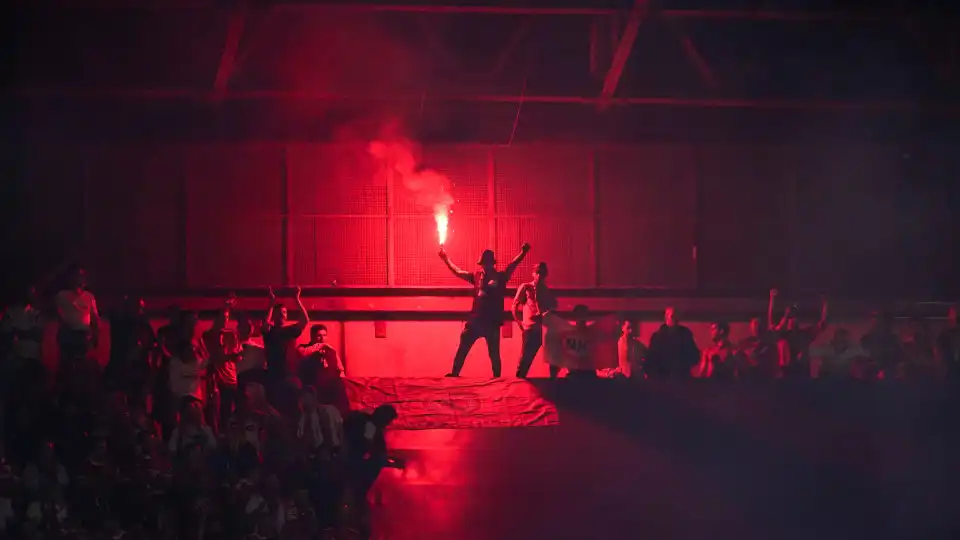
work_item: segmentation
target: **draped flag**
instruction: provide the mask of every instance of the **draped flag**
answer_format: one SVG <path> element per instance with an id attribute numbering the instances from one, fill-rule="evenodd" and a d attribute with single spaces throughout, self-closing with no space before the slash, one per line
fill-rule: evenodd
<path id="1" fill-rule="evenodd" d="M 546 331 L 544 342 L 545 361 L 550 365 L 571 370 L 586 370 L 609 369 L 618 367 L 618 342 L 620 335 L 618 320 L 615 316 L 605 316 L 581 326 L 566 320 L 552 313 L 546 313 L 543 320 Z"/>

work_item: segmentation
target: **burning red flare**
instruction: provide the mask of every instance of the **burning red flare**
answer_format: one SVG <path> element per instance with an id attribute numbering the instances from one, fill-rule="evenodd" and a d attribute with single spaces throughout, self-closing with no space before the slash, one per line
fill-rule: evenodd
<path id="1" fill-rule="evenodd" d="M 439 243 L 442 247 L 446 243 L 448 226 L 449 222 L 448 209 L 440 207 L 435 210 L 434 218 L 436 223 Z"/>

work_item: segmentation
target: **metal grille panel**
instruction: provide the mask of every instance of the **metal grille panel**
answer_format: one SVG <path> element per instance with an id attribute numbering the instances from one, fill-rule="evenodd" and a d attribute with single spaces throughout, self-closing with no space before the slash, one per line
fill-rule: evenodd
<path id="1" fill-rule="evenodd" d="M 551 146 L 529 145 L 494 150 L 495 175 L 496 213 L 502 216 L 543 215 L 554 217 L 591 214 L 590 161 L 589 151 L 573 146 Z"/>
<path id="2" fill-rule="evenodd" d="M 547 262 L 550 270 L 550 283 L 555 286 L 574 287 L 590 287 L 595 285 L 594 232 L 591 218 L 571 217 L 564 218 L 497 218 L 497 257 L 501 268 L 517 255 L 523 242 L 531 243 L 531 250 L 510 281 L 511 287 L 530 279 L 534 266 L 541 261 Z"/>
<path id="3" fill-rule="evenodd" d="M 296 214 L 343 215 L 386 215 L 387 201 L 386 174 L 361 145 L 340 145 L 294 144 L 287 147 L 287 178 L 289 187 L 290 211 Z"/>
<path id="4" fill-rule="evenodd" d="M 433 217 L 399 217 L 394 219 L 396 268 L 395 275 L 396 286 L 449 286 L 466 285 L 466 283 L 452 275 L 440 260 L 437 254 L 439 249 L 435 225 Z M 445 248 L 454 263 L 468 271 L 473 269 L 481 251 L 489 247 L 489 223 L 487 219 L 460 216 L 450 222 L 451 229 Z"/>

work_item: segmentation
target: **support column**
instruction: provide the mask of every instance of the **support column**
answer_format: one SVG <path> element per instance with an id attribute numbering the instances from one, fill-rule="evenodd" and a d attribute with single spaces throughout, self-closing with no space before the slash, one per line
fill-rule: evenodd
<path id="1" fill-rule="evenodd" d="M 487 152 L 487 179 L 488 205 L 489 247 L 496 252 L 499 248 L 497 244 L 496 190 L 495 173 L 496 167 L 495 163 L 494 148 L 490 147 Z"/>
<path id="2" fill-rule="evenodd" d="M 288 155 L 289 147 L 284 145 L 282 154 L 281 173 L 281 253 L 282 259 L 281 263 L 283 284 L 284 288 L 292 285 L 294 280 L 293 273 L 293 255 L 294 251 L 291 218 L 291 205 L 289 183 L 289 157 Z"/>
<path id="3" fill-rule="evenodd" d="M 599 254 L 601 228 L 600 223 L 600 209 L 599 184 L 597 176 L 597 168 L 596 149 L 592 149 L 588 156 L 588 179 L 590 202 L 590 206 L 592 213 L 592 219 L 591 221 L 593 229 L 591 255 L 594 265 L 594 278 L 593 287 L 600 287 L 600 276 L 601 264 Z"/>
<path id="4" fill-rule="evenodd" d="M 388 287 L 394 287 L 396 283 L 395 268 L 396 270 L 395 251 L 394 207 L 394 185 L 395 173 L 391 168 L 386 171 L 386 189 L 387 203 L 386 208 L 387 212 L 386 223 L 387 265 L 387 283 Z"/>

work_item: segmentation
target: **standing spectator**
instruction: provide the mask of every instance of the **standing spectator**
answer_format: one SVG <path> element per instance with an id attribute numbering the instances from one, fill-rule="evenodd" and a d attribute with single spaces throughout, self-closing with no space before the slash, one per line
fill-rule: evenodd
<path id="1" fill-rule="evenodd" d="M 64 380 L 70 382 L 78 367 L 85 364 L 89 351 L 98 345 L 100 317 L 95 296 L 87 288 L 86 272 L 82 267 L 76 266 L 69 271 L 68 285 L 55 296 L 55 303 L 60 324 L 58 335 L 58 344 L 60 351 L 60 369 Z"/>

